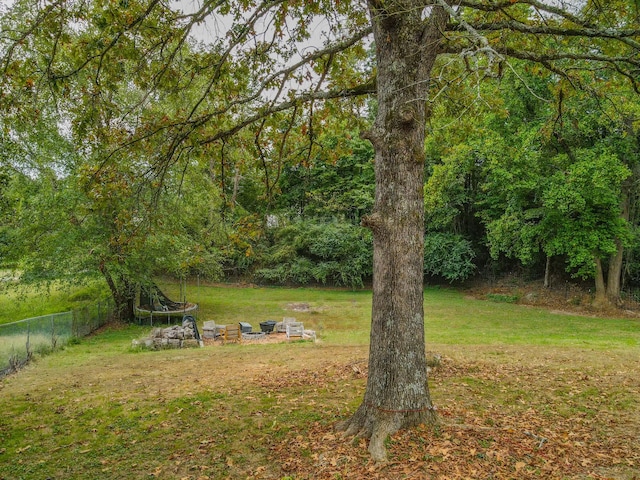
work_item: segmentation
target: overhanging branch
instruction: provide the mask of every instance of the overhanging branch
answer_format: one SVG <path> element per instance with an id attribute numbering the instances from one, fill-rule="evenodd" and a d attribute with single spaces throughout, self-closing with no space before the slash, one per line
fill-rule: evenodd
<path id="1" fill-rule="evenodd" d="M 229 129 L 222 130 L 207 138 L 199 142 L 204 145 L 212 143 L 221 139 L 229 137 L 237 133 L 246 127 L 264 118 L 277 113 L 291 109 L 301 104 L 316 100 L 325 100 L 354 97 L 375 94 L 376 90 L 375 81 L 371 79 L 369 82 L 349 89 L 326 91 L 309 92 L 298 96 L 288 101 L 277 104 L 261 110 L 255 114 L 242 119 Z"/>
<path id="2" fill-rule="evenodd" d="M 613 29 L 571 28 L 564 28 L 556 26 L 542 25 L 529 25 L 516 21 L 503 21 L 499 22 L 471 23 L 471 25 L 476 31 L 489 32 L 503 31 L 514 32 L 537 36 L 542 35 L 553 35 L 565 37 L 581 37 L 585 38 L 615 40 L 625 44 L 635 49 L 640 50 L 640 43 L 631 37 L 640 37 L 640 30 L 632 29 L 617 30 Z"/>

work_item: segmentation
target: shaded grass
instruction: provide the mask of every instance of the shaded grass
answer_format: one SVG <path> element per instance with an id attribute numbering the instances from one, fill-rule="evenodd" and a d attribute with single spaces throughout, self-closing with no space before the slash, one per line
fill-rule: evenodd
<path id="1" fill-rule="evenodd" d="M 10 422 L 0 421 L 0 478 L 142 478 L 150 475 L 157 478 L 179 478 L 197 473 L 215 478 L 245 478 L 255 468 L 269 464 L 271 445 L 284 439 L 299 425 L 326 419 L 323 404 L 328 400 L 327 408 L 335 408 L 335 399 L 341 395 L 332 385 L 312 385 L 280 374 L 290 368 L 300 369 L 299 355 L 308 345 L 230 346 L 194 350 L 133 353 L 127 349 L 130 339 L 139 335 L 144 329 L 132 326 L 108 331 L 81 344 L 69 347 L 63 352 L 44 358 L 17 375 L 5 380 L 0 405 Z M 264 362 L 265 371 L 244 371 L 250 359 Z M 23 382 L 12 383 L 19 376 L 30 385 L 28 389 Z M 8 393 L 9 383 L 19 388 Z M 38 377 L 46 370 L 48 379 Z M 225 372 L 229 372 L 229 382 L 224 381 Z M 310 402 L 320 409 L 308 409 Z"/>
<path id="2" fill-rule="evenodd" d="M 107 479 L 168 478 L 340 478 L 374 478 L 364 447 L 359 441 L 344 442 L 331 435 L 333 423 L 355 411 L 364 391 L 371 297 L 368 291 L 194 286 L 190 300 L 200 302 L 199 323 L 210 318 L 221 324 L 245 320 L 257 328 L 259 321 L 294 315 L 319 333 L 320 342 L 260 345 L 231 345 L 179 351 L 137 352 L 130 348 L 131 340 L 149 333 L 149 327 L 118 325 L 42 359 L 0 382 L 0 478 L 102 478 Z M 515 466 L 531 458 L 510 449 L 501 464 L 490 456 L 506 443 L 530 441 L 523 430 L 548 438 L 576 438 L 590 454 L 612 451 L 611 457 L 627 452 L 629 443 L 640 431 L 639 409 L 640 335 L 637 319 L 602 319 L 558 314 L 516 305 L 470 300 L 452 289 L 427 289 L 425 295 L 427 349 L 443 354 L 443 366 L 435 370 L 431 381 L 432 395 L 443 416 L 441 432 L 424 430 L 396 436 L 389 441 L 394 462 L 378 478 L 403 478 L 393 468 L 398 465 L 414 465 L 419 457 L 425 478 L 452 462 L 462 469 L 461 477 L 476 478 L 463 462 L 476 462 L 474 469 L 490 472 L 493 467 L 512 472 L 505 478 L 525 478 Z M 589 469 L 578 474 L 559 461 L 560 475 L 530 474 L 536 478 L 587 478 Z M 610 478 L 630 478 L 636 465 L 621 465 Z M 286 308 L 292 303 L 308 303 L 312 311 L 295 313 Z M 563 444 L 568 461 L 583 453 Z M 475 442 L 476 455 L 451 451 L 469 452 L 466 437 Z M 167 293 L 177 298 L 175 285 L 166 285 Z M 473 435 L 458 437 L 458 433 L 471 428 Z"/>

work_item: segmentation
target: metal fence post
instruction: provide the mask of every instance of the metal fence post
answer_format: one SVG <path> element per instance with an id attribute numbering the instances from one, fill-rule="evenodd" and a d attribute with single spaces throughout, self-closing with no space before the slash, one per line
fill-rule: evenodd
<path id="1" fill-rule="evenodd" d="M 30 333 L 31 325 L 31 321 L 30 319 L 27 323 L 27 332 L 26 349 L 26 353 L 27 359 L 30 358 L 31 354 L 30 353 Z"/>
<path id="2" fill-rule="evenodd" d="M 51 315 L 51 344 L 52 348 L 55 348 L 56 344 L 55 333 L 55 323 L 54 325 L 55 319 L 54 321 L 55 317 L 54 315 Z"/>

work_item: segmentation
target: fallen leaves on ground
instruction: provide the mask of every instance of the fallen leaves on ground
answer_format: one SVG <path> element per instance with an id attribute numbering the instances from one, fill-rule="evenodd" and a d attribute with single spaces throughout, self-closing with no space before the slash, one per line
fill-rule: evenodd
<path id="1" fill-rule="evenodd" d="M 611 409 L 611 399 L 606 389 L 615 390 L 610 376 L 599 377 L 581 372 L 560 370 L 548 371 L 541 366 L 533 367 L 473 363 L 457 365 L 447 359 L 431 376 L 436 389 L 459 390 L 461 394 L 439 409 L 441 425 L 434 427 L 422 426 L 394 434 L 388 443 L 389 461 L 381 465 L 370 460 L 364 439 L 346 439 L 334 430 L 334 424 L 317 422 L 305 427 L 305 435 L 295 433 L 272 447 L 274 456 L 280 458 L 283 475 L 298 479 L 466 479 L 585 479 L 640 479 L 640 451 L 637 447 L 639 428 L 637 415 L 632 420 Z M 486 395 L 490 388 L 501 385 L 507 393 L 515 384 L 527 389 L 548 388 L 520 402 L 505 404 Z M 338 382 L 350 376 L 356 378 L 366 373 L 366 364 L 351 363 L 327 369 Z M 305 372 L 285 386 L 319 384 L 328 380 L 324 374 Z M 475 382 L 488 382 L 481 394 L 463 395 L 466 389 Z"/>

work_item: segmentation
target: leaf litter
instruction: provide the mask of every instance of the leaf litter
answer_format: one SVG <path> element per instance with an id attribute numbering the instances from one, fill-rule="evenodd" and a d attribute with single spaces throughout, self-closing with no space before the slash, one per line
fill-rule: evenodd
<path id="1" fill-rule="evenodd" d="M 76 446 L 79 450 L 94 449 L 77 460 L 96 455 L 102 468 L 128 461 L 133 476 L 146 469 L 147 475 L 158 478 L 307 479 L 626 479 L 640 479 L 640 361 L 635 351 L 601 351 L 524 346 L 473 346 L 439 345 L 440 360 L 433 363 L 430 378 L 431 394 L 441 421 L 437 427 L 421 426 L 394 434 L 388 441 L 389 462 L 377 465 L 370 460 L 365 439 L 345 439 L 333 430 L 336 423 L 352 414 L 362 397 L 367 377 L 366 348 L 318 347 L 300 344 L 292 348 L 235 348 L 140 355 L 114 359 L 112 369 L 80 366 L 50 382 L 30 370 L 22 373 L 23 382 L 11 382 L 13 398 L 28 398 L 39 403 L 64 397 L 81 388 L 85 399 L 96 410 L 102 395 L 123 414 L 143 416 L 134 425 L 151 429 L 148 438 L 131 430 L 110 430 L 111 439 L 128 445 L 126 458 L 110 456 L 101 446 L 106 440 Z M 49 417 L 61 422 L 79 421 L 86 412 L 79 405 L 67 403 L 66 409 Z M 26 437 L 16 461 L 28 461 L 35 453 Z M 151 447 L 172 453 L 150 458 L 144 452 Z M 44 460 L 64 458 L 60 452 L 49 451 Z M 153 366 L 140 385 L 140 370 Z M 100 427 L 88 418 L 82 429 Z M 30 382 L 37 376 L 43 382 L 36 390 Z M 90 457 L 82 465 L 88 469 L 94 460 Z M 216 374 L 231 369 L 234 376 Z M 178 449 L 167 447 L 177 442 L 183 446 Z M 0 430 L 10 428 L 0 421 Z"/>
<path id="2" fill-rule="evenodd" d="M 446 359 L 431 373 L 432 396 L 449 399 L 445 405 L 439 406 L 440 424 L 434 427 L 425 425 L 396 433 L 388 442 L 389 460 L 378 465 L 369 459 L 364 439 L 345 439 L 335 431 L 333 422 L 316 421 L 304 428 L 304 434 L 294 435 L 272 446 L 273 455 L 280 459 L 283 475 L 298 479 L 444 479 L 579 479 L 640 479 L 640 424 L 636 406 L 621 412 L 610 401 L 620 386 L 629 385 L 631 380 L 615 374 L 591 375 L 578 371 L 546 369 L 542 367 L 474 362 L 463 364 Z M 312 371 L 301 372 L 296 378 L 263 383 L 262 387 L 270 389 L 278 385 L 282 388 L 320 385 L 330 380 L 326 376 L 330 370 L 334 382 L 363 378 L 366 374 L 366 362 L 360 361 L 324 368 L 324 376 Z M 525 392 L 521 399 L 509 395 L 515 384 Z M 503 390 L 496 398 L 490 394 L 493 389 Z M 473 384 L 479 385 L 474 392 L 468 391 Z"/>

